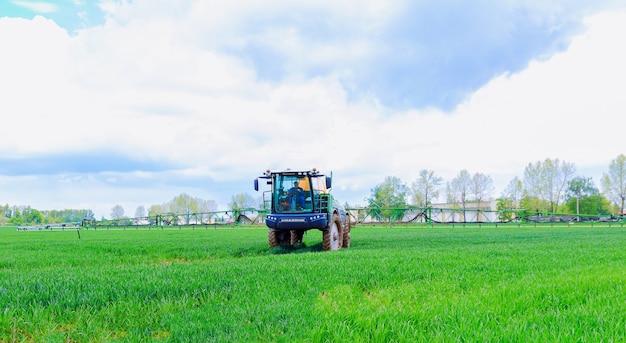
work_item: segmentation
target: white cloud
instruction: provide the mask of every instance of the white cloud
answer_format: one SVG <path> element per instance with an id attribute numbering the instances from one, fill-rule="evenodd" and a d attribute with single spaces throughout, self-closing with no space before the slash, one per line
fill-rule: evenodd
<path id="1" fill-rule="evenodd" d="M 626 102 L 619 92 L 626 88 L 625 51 L 621 33 L 626 31 L 626 12 L 600 14 L 586 20 L 587 32 L 573 39 L 568 49 L 547 59 L 530 63 L 524 71 L 497 76 L 449 114 L 436 109 L 397 110 L 378 103 L 376 94 L 353 98 L 339 70 L 314 77 L 296 76 L 277 83 L 261 79 L 253 64 L 243 56 L 202 44 L 205 34 L 223 25 L 237 25 L 237 21 L 224 22 L 224 13 L 237 13 L 237 8 L 218 2 L 197 2 L 188 21 L 174 21 L 164 9 L 140 18 L 151 2 L 109 3 L 103 5 L 114 19 L 101 26 L 83 30 L 72 36 L 42 16 L 29 20 L 0 18 L 0 44 L 6 48 L 0 58 L 0 89 L 4 128 L 0 148 L 0 157 L 98 151 L 139 160 L 150 160 L 170 166 L 168 172 L 68 174 L 36 177 L 2 177 L 4 202 L 32 205 L 39 208 L 98 207 L 97 215 L 108 216 L 112 206 L 123 201 L 128 214 L 137 206 L 164 202 L 183 191 L 201 197 L 214 197 L 224 205 L 234 193 L 251 192 L 250 180 L 267 168 L 317 168 L 335 173 L 337 191 L 352 203 L 362 203 L 372 187 L 391 174 L 411 183 L 422 169 L 433 169 L 449 181 L 462 169 L 490 174 L 497 180 L 500 191 L 513 176 L 522 174 L 525 164 L 550 157 L 573 162 L 583 171 L 605 166 L 623 150 Z M 338 50 L 331 47 L 315 56 L 304 56 L 298 50 L 305 44 L 297 34 L 290 38 L 288 31 L 263 31 L 293 55 L 313 59 L 326 59 Z M 197 180 L 205 177 L 224 182 L 241 182 L 241 188 L 228 188 L 225 194 L 195 186 L 175 186 L 166 180 Z M 381 2 L 368 2 L 369 6 L 341 8 L 361 12 L 356 17 L 383 20 L 397 9 L 389 9 L 384 17 L 376 17 L 373 8 L 386 5 Z M 197 22 L 214 13 L 213 29 L 193 31 Z M 357 40 L 354 54 L 369 54 L 371 47 Z M 250 14 L 259 7 L 253 1 L 248 9 Z M 124 186 L 133 182 L 151 186 Z"/>
<path id="2" fill-rule="evenodd" d="M 466 102 L 460 105 L 450 116 L 439 114 L 424 116 L 417 113 L 407 113 L 401 117 L 407 128 L 423 127 L 424 131 L 419 131 L 419 141 L 434 143 L 438 148 L 421 150 L 422 160 L 434 170 L 445 170 L 447 166 L 456 166 L 456 171 L 462 169 L 506 176 L 521 175 L 526 164 L 547 158 L 557 158 L 574 163 L 585 170 L 599 166 L 608 166 L 609 161 L 624 151 L 622 131 L 626 123 L 623 113 L 626 109 L 626 100 L 619 93 L 626 85 L 626 69 L 621 61 L 626 60 L 626 50 L 619 33 L 625 30 L 626 12 L 597 15 L 587 21 L 588 32 L 575 38 L 568 50 L 544 61 L 531 63 L 526 70 L 515 74 L 506 74 L 496 78 L 477 92 Z M 456 172 L 450 169 L 448 177 L 453 177 Z M 595 173 L 594 178 L 599 183 L 599 173 Z M 500 188 L 504 186 L 501 179 Z"/>

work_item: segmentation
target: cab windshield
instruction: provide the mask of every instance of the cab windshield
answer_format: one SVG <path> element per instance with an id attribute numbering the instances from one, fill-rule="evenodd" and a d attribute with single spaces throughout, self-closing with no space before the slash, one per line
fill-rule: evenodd
<path id="1" fill-rule="evenodd" d="M 277 174 L 273 183 L 274 187 L 274 207 L 277 213 L 305 213 L 313 211 L 312 195 L 317 192 L 315 187 L 313 193 L 311 190 L 311 178 L 306 175 L 285 175 Z M 317 187 L 317 181 L 314 186 Z"/>

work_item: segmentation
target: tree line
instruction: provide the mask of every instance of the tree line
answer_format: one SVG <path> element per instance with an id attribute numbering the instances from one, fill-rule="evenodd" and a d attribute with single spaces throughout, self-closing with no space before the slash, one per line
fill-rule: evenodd
<path id="1" fill-rule="evenodd" d="M 85 219 L 93 220 L 95 216 L 91 210 L 87 209 L 75 209 L 53 210 L 40 211 L 30 206 L 12 206 L 5 204 L 4 206 L 0 206 L 0 225 L 29 225 L 50 224 L 73 223 L 78 223 Z"/>
<path id="2" fill-rule="evenodd" d="M 541 212 L 596 215 L 623 214 L 626 200 L 626 156 L 621 154 L 610 162 L 607 172 L 602 174 L 599 189 L 591 178 L 576 174 L 576 166 L 572 163 L 550 158 L 529 164 L 525 167 L 522 178 L 515 176 L 496 199 L 498 211 L 521 208 Z M 491 176 L 483 173 L 471 173 L 464 168 L 452 180 L 445 182 L 435 171 L 423 169 L 419 172 L 415 180 L 409 185 L 395 176 L 387 176 L 384 181 L 373 188 L 367 201 L 367 206 L 374 217 L 383 218 L 391 218 L 391 208 L 405 208 L 410 205 L 421 207 L 431 207 L 434 201 L 441 200 L 449 204 L 456 204 L 464 210 L 469 202 L 480 208 L 481 203 L 493 199 L 494 185 Z M 86 209 L 75 209 L 40 211 L 29 206 L 11 206 L 7 205 L 0 206 L 0 225 L 30 225 L 80 222 L 85 219 L 95 220 L 93 211 Z M 121 205 L 115 205 L 111 210 L 111 219 L 136 218 L 170 213 L 181 214 L 216 212 L 219 208 L 215 200 L 206 200 L 183 193 L 164 203 L 152 205 L 147 209 L 143 206 L 138 206 L 133 216 L 128 216 Z M 233 195 L 228 205 L 229 210 L 262 207 L 262 201 L 255 199 L 247 193 Z"/>
<path id="3" fill-rule="evenodd" d="M 12 206 L 8 205 L 0 206 L 0 225 L 35 225 L 46 224 L 79 223 L 85 220 L 93 221 L 96 220 L 94 213 L 90 210 L 79 209 L 79 210 L 72 209 L 45 211 L 40 211 L 29 206 Z M 165 214 L 182 214 L 205 213 L 218 211 L 218 205 L 216 201 L 202 199 L 197 197 L 193 197 L 186 193 L 181 194 L 164 203 L 151 205 L 147 210 L 144 206 L 138 206 L 133 214 L 130 215 L 126 214 L 125 210 L 121 205 L 117 204 L 111 208 L 110 218 L 113 220 L 148 217 L 152 217 Z M 247 192 L 233 196 L 229 205 L 229 209 L 255 208 L 257 203 Z M 103 216 L 100 220 L 104 220 Z"/>
<path id="4" fill-rule="evenodd" d="M 136 210 L 133 218 L 139 218 L 148 216 L 152 217 L 159 215 L 171 213 L 172 214 L 183 214 L 215 212 L 218 208 L 217 203 L 213 200 L 207 200 L 196 197 L 193 197 L 186 193 L 181 193 L 181 194 L 164 203 L 160 204 L 151 205 L 147 212 L 144 206 L 138 206 Z M 115 205 L 111 210 L 110 218 L 114 220 L 126 218 L 125 211 L 121 205 Z"/>
<path id="5" fill-rule="evenodd" d="M 525 168 L 522 178 L 515 176 L 497 199 L 497 210 L 514 209 L 524 209 L 554 213 L 601 215 L 616 214 L 623 215 L 626 198 L 626 155 L 620 154 L 608 165 L 608 172 L 604 173 L 601 180 L 601 192 L 591 178 L 576 174 L 575 164 L 555 159 L 547 159 L 528 164 Z M 421 170 L 416 179 L 410 186 L 397 177 L 389 176 L 381 183 L 373 188 L 367 202 L 373 216 L 379 218 L 390 218 L 393 208 L 404 208 L 410 205 L 421 207 L 430 207 L 442 194 L 448 204 L 458 204 L 464 211 L 468 202 L 477 203 L 478 209 L 483 201 L 493 198 L 494 187 L 492 178 L 488 175 L 481 173 L 472 174 L 464 168 L 451 180 L 446 182 L 432 170 Z"/>

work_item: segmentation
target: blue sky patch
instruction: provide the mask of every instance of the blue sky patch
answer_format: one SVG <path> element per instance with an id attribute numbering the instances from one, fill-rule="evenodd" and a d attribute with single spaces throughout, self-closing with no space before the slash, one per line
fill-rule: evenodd
<path id="1" fill-rule="evenodd" d="M 42 156 L 23 157 L 15 159 L 14 158 L 0 157 L 0 175 L 12 176 L 29 175 L 52 175 L 66 173 L 86 173 L 117 172 L 121 173 L 138 171 L 155 172 L 170 170 L 173 167 L 164 161 L 158 161 L 139 160 L 119 155 L 103 153 L 93 152 L 91 153 L 75 153 L 53 154 Z"/>
<path id="2" fill-rule="evenodd" d="M 103 13 L 98 5 L 99 1 L 77 0 L 41 1 L 15 0 L 5 0 L 0 3 L 0 17 L 7 17 L 31 19 L 37 15 L 45 17 L 54 21 L 61 27 L 65 29 L 71 34 L 78 30 L 102 24 L 104 21 Z"/>

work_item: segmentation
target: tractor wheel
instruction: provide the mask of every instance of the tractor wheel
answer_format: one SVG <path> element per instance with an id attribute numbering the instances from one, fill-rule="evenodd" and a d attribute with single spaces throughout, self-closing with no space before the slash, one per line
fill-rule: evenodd
<path id="1" fill-rule="evenodd" d="M 268 239 L 269 247 L 272 249 L 282 245 L 288 245 L 290 242 L 290 233 L 289 231 L 281 230 L 271 230 L 270 228 L 268 235 Z"/>
<path id="2" fill-rule="evenodd" d="M 278 242 L 277 232 L 273 230 L 270 229 L 269 232 L 268 237 L 268 241 L 270 249 L 272 249 L 278 247 L 280 244 Z"/>
<path id="3" fill-rule="evenodd" d="M 351 228 L 351 224 L 349 214 L 346 214 L 346 221 L 343 228 L 343 238 L 342 247 L 346 248 L 350 248 Z"/>
<path id="4" fill-rule="evenodd" d="M 304 231 L 292 230 L 291 231 L 291 245 L 301 244 L 303 240 Z"/>
<path id="5" fill-rule="evenodd" d="M 339 215 L 335 213 L 333 214 L 331 222 L 327 229 L 323 230 L 323 243 L 322 241 L 323 250 L 327 251 L 332 250 L 338 250 L 342 245 L 343 235 L 342 224 Z"/>

